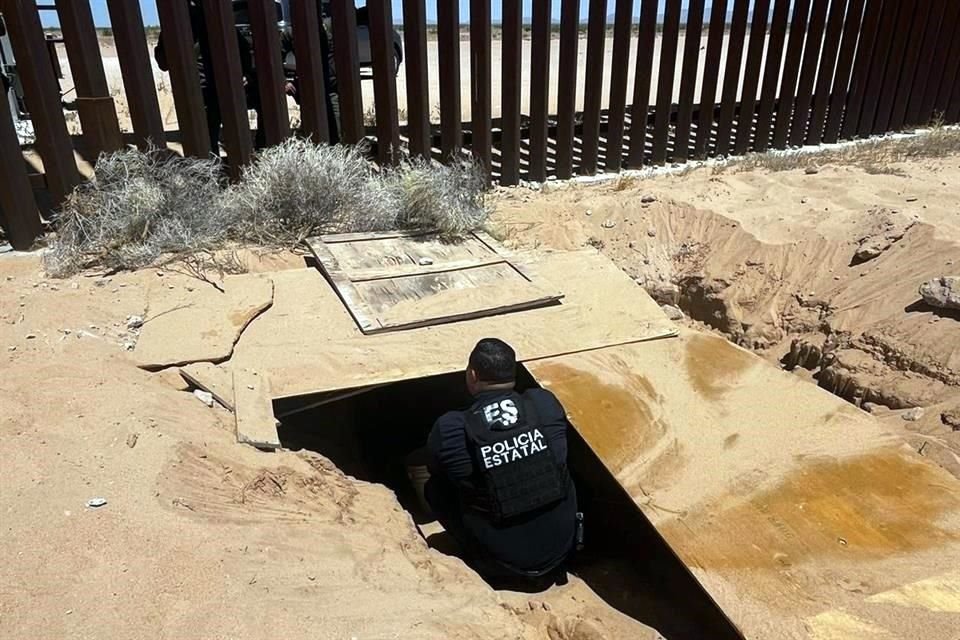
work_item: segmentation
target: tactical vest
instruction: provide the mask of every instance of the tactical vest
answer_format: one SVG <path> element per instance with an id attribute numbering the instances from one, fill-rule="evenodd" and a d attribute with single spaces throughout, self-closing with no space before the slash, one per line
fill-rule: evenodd
<path id="1" fill-rule="evenodd" d="M 496 522 L 533 511 L 561 501 L 567 496 L 568 479 L 566 466 L 558 463 L 545 434 L 541 431 L 541 422 L 534 403 L 527 397 L 514 392 L 507 397 L 485 403 L 467 413 L 467 434 L 476 469 L 482 481 L 471 507 L 487 513 Z"/>

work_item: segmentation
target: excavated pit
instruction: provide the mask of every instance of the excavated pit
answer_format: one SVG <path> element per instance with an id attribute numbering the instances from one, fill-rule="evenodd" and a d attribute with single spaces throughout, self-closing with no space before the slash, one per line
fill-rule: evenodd
<path id="1" fill-rule="evenodd" d="M 741 638 L 738 632 L 664 541 L 657 531 L 573 428 L 568 430 L 569 466 L 577 487 L 579 506 L 586 519 L 585 549 L 572 557 L 568 572 L 582 580 L 610 606 L 641 623 L 656 629 L 667 639 Z M 283 416 L 278 432 L 284 448 L 313 450 L 328 458 L 343 472 L 363 481 L 382 484 L 391 489 L 423 533 L 439 527 L 424 513 L 407 472 L 407 456 L 424 446 L 433 421 L 445 411 L 470 405 L 462 374 L 449 374 L 391 384 L 317 406 L 315 398 L 291 399 L 275 402 L 276 415 Z M 458 550 L 443 530 L 426 536 L 427 543 L 438 552 L 458 556 Z M 524 370 L 519 381 L 520 390 L 537 386 L 535 380 Z"/>

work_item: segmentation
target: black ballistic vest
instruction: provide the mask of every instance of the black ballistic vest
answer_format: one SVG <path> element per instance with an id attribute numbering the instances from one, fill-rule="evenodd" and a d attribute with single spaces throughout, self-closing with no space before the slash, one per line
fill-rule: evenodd
<path id="1" fill-rule="evenodd" d="M 557 503 L 566 497 L 568 482 L 566 466 L 558 463 L 541 426 L 535 405 L 531 400 L 517 393 L 482 404 L 468 414 L 466 431 L 477 471 L 482 480 L 471 506 L 490 515 L 495 523 Z"/>

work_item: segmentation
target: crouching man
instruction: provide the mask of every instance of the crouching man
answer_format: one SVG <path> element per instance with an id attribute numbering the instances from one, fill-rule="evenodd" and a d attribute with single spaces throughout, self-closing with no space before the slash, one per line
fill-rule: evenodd
<path id="1" fill-rule="evenodd" d="M 428 438 L 431 477 L 425 488 L 425 496 L 438 520 L 463 548 L 467 561 L 492 582 L 541 582 L 562 577 L 564 563 L 575 544 L 577 502 L 575 488 L 567 469 L 567 422 L 564 408 L 548 390 L 532 389 L 520 394 L 515 389 L 516 360 L 514 349 L 499 339 L 483 339 L 476 346 L 470 356 L 465 379 L 474 403 L 466 410 L 447 413 L 437 420 Z"/>

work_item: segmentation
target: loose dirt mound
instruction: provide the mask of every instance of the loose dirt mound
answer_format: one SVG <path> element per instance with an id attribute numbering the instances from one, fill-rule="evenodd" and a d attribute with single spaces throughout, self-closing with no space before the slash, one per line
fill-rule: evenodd
<path id="1" fill-rule="evenodd" d="M 697 170 L 681 176 L 664 176 L 640 182 L 625 177 L 607 184 L 551 187 L 542 196 L 520 191 L 501 192 L 495 221 L 499 232 L 516 245 L 566 249 L 590 244 L 599 248 L 664 304 L 678 304 L 695 323 L 719 331 L 734 341 L 814 377 L 821 386 L 861 406 L 897 410 L 920 406 L 930 407 L 929 416 L 939 416 L 939 407 L 960 397 L 960 314 L 924 303 L 918 286 L 931 279 L 960 270 L 960 198 L 952 186 L 960 177 L 956 157 L 888 167 L 884 175 L 851 167 L 824 167 L 814 174 L 798 169 L 776 173 Z M 960 436 L 944 426 L 931 447 L 946 446 L 960 455 Z M 942 455 L 942 463 L 960 474 L 960 458 Z M 922 426 L 897 420 L 914 431 Z"/>

